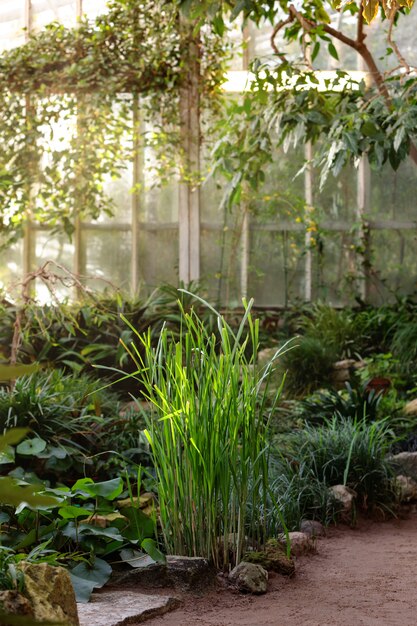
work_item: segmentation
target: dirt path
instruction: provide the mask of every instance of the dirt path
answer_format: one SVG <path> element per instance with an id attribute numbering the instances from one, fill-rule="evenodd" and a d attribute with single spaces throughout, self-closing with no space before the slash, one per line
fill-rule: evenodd
<path id="1" fill-rule="evenodd" d="M 270 578 L 270 590 L 266 595 L 257 597 L 242 596 L 225 591 L 220 591 L 202 598 L 185 597 L 184 607 L 174 612 L 147 622 L 151 626 L 374 626 L 417 626 L 417 515 L 412 515 L 409 519 L 379 523 L 366 523 L 355 529 L 332 529 L 326 538 L 319 540 L 317 556 L 299 558 L 295 577 L 290 580 L 275 575 Z"/>

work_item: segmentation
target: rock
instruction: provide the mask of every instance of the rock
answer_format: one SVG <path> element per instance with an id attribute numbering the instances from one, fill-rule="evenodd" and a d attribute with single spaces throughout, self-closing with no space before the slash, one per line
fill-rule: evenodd
<path id="1" fill-rule="evenodd" d="M 229 581 L 233 583 L 240 591 L 255 594 L 261 594 L 266 593 L 267 589 L 268 573 L 264 568 L 256 564 L 243 561 L 231 571 L 229 575 Z"/>
<path id="2" fill-rule="evenodd" d="M 417 452 L 401 452 L 401 453 L 391 456 L 389 460 L 397 474 L 411 477 L 415 480 L 417 480 Z"/>
<path id="3" fill-rule="evenodd" d="M 337 371 L 338 370 L 348 370 L 354 366 L 355 364 L 355 360 L 353 359 L 346 359 L 335 362 L 333 365 L 333 369 Z"/>
<path id="4" fill-rule="evenodd" d="M 329 488 L 329 491 L 340 507 L 337 512 L 338 512 L 342 520 L 348 522 L 352 520 L 353 509 L 354 505 L 354 501 L 357 495 L 354 490 L 344 485 L 336 485 Z"/>
<path id="5" fill-rule="evenodd" d="M 286 576 L 292 576 L 295 572 L 295 566 L 294 561 L 286 556 L 285 550 L 279 541 L 275 539 L 270 539 L 266 543 L 264 551 L 257 551 L 247 552 L 244 556 L 244 561 L 250 563 L 258 564 L 268 571 L 273 571 Z"/>
<path id="6" fill-rule="evenodd" d="M 417 398 L 408 402 L 404 407 L 404 413 L 411 416 L 413 415 L 417 415 Z"/>
<path id="7" fill-rule="evenodd" d="M 316 545 L 314 540 L 310 536 L 303 532 L 293 531 L 295 532 L 289 532 L 289 537 L 291 548 L 291 554 L 294 556 L 299 556 L 310 553 L 316 551 Z M 278 536 L 278 540 L 283 548 L 287 549 L 286 548 L 287 539 L 285 534 L 283 533 Z"/>
<path id="8" fill-rule="evenodd" d="M 269 348 L 265 348 L 262 350 L 258 352 L 257 358 L 258 366 L 261 368 L 265 366 L 273 359 L 276 354 L 278 350 L 278 347 L 273 347 Z"/>
<path id="9" fill-rule="evenodd" d="M 61 567 L 54 567 L 46 563 L 35 564 L 23 561 L 18 565 L 24 574 L 25 588 L 25 594 L 32 606 L 35 619 L 40 622 L 58 622 L 66 626 L 79 626 L 78 616 L 75 595 L 68 571 Z"/>
<path id="10" fill-rule="evenodd" d="M 306 534 L 310 537 L 314 538 L 326 535 L 324 526 L 318 521 L 314 520 L 302 520 L 300 527 L 300 531 Z"/>
<path id="11" fill-rule="evenodd" d="M 402 503 L 417 500 L 417 483 L 414 479 L 407 476 L 401 475 L 397 475 L 394 483 L 399 493 L 400 502 Z"/>
<path id="12" fill-rule="evenodd" d="M 99 593 L 94 593 L 90 602 L 86 604 L 82 604 L 78 605 L 80 626 L 123 626 L 127 624 L 142 622 L 164 614 L 179 607 L 181 603 L 179 599 L 167 596 L 153 595 L 146 595 L 138 592 L 112 591 L 102 591 Z"/>
<path id="13" fill-rule="evenodd" d="M 166 564 L 158 563 L 153 563 L 145 567 L 120 571 L 114 571 L 110 580 L 107 586 L 123 586 L 129 588 L 138 587 L 146 589 L 155 588 L 172 588 L 184 591 L 203 591 L 214 584 L 216 579 L 216 572 L 206 559 L 198 557 L 168 556 Z"/>
<path id="14" fill-rule="evenodd" d="M 24 595 L 16 590 L 2 590 L 0 593 L 0 623 L 3 626 L 9 626 L 9 622 L 5 619 L 4 615 L 20 616 L 34 619 L 34 612 L 30 602 Z"/>

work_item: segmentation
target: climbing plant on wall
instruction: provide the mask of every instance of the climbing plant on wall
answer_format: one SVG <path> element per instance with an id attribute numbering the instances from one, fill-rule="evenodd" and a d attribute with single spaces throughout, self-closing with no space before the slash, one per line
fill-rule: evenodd
<path id="1" fill-rule="evenodd" d="M 71 235 L 75 218 L 94 219 L 104 212 L 112 213 L 112 201 L 105 193 L 105 181 L 119 177 L 141 143 L 152 146 L 155 156 L 154 166 L 162 177 L 185 169 L 179 165 L 179 103 L 181 90 L 188 81 L 186 60 L 192 39 L 196 43 L 200 96 L 203 106 L 214 109 L 223 73 L 224 47 L 218 34 L 210 26 L 184 21 L 176 2 L 123 0 L 112 0 L 108 3 L 109 11 L 92 22 L 84 19 L 73 29 L 54 22 L 38 34 L 29 37 L 25 45 L 5 53 L 0 58 L 0 212 L 1 243 L 6 246 L 21 235 L 27 218 Z M 133 129 L 133 107 L 138 107 L 137 127 Z"/>

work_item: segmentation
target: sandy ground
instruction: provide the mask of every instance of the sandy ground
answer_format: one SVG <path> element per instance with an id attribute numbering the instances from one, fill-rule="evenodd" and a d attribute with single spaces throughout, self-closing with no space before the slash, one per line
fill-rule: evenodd
<path id="1" fill-rule="evenodd" d="M 364 625 L 393 626 L 417 626 L 417 515 L 405 519 L 379 523 L 363 522 L 357 529 L 339 528 L 330 530 L 327 537 L 319 540 L 317 555 L 298 559 L 295 576 L 289 580 L 277 575 L 270 576 L 268 594 L 256 597 L 244 596 L 224 590 L 220 590 L 200 598 L 185 596 L 183 607 L 169 614 L 146 622 L 151 626 L 356 626 Z"/>

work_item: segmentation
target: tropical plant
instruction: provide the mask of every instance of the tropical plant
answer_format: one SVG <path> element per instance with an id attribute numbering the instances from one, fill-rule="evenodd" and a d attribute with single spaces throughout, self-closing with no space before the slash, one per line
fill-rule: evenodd
<path id="1" fill-rule="evenodd" d="M 339 358 L 350 358 L 356 355 L 359 351 L 361 340 L 361 335 L 358 322 L 352 312 L 346 309 L 338 310 L 322 303 L 318 303 L 313 305 L 308 313 L 303 315 L 300 321 L 300 327 L 302 331 L 306 335 L 321 341 L 325 345 L 332 348 Z"/>
<path id="2" fill-rule="evenodd" d="M 271 459 L 269 471 L 270 479 L 270 491 L 271 495 L 266 513 L 268 520 L 268 525 L 273 535 L 284 531 L 281 519 L 285 519 L 285 524 L 289 531 L 299 531 L 301 522 L 305 519 L 316 519 L 327 525 L 337 518 L 337 505 L 326 483 L 319 480 L 312 470 L 309 463 L 299 463 L 280 454 L 276 453 L 271 455 Z"/>
<path id="3" fill-rule="evenodd" d="M 241 560 L 247 536 L 250 542 L 263 541 L 267 535 L 266 520 L 262 516 L 268 491 L 268 424 L 271 407 L 267 406 L 268 385 L 273 365 L 272 361 L 260 372 L 256 364 L 259 324 L 251 318 L 252 301 L 245 305 L 245 313 L 235 333 L 221 315 L 201 299 L 201 305 L 208 307 L 217 321 L 218 338 L 208 332 L 204 323 L 195 311 L 185 312 L 182 308 L 182 324 L 178 335 L 167 328 L 162 329 L 157 346 L 153 347 L 150 333 L 138 336 L 138 349 L 129 350 L 138 367 L 135 376 L 145 388 L 144 396 L 153 404 L 153 413 L 147 417 L 147 435 L 151 448 L 158 484 L 160 520 L 167 553 L 206 557 L 218 567 L 226 567 Z M 272 405 L 276 403 L 281 391 L 277 389 Z"/>
<path id="4" fill-rule="evenodd" d="M 86 467 L 95 479 L 113 477 L 128 468 L 135 475 L 138 464 L 150 464 L 147 440 L 143 434 L 144 424 L 139 405 L 124 405 L 115 391 L 100 388 L 103 384 L 89 375 L 81 374 L 76 377 L 64 373 L 60 370 L 34 372 L 29 376 L 22 376 L 17 379 L 12 389 L 0 388 L 0 429 L 6 431 L 15 427 L 30 427 L 30 434 L 15 447 L 11 446 L 0 458 L 4 471 L 8 471 L 12 463 L 35 472 L 41 478 L 47 478 L 53 482 L 74 480 L 85 475 Z M 17 367 L 7 366 L 7 371 L 15 371 Z"/>
<path id="5" fill-rule="evenodd" d="M 286 383 L 285 387 L 286 393 L 295 396 L 305 395 L 319 388 L 331 385 L 331 376 L 333 369 L 333 364 L 337 361 L 338 355 L 332 346 L 329 346 L 319 338 L 306 336 L 301 336 L 292 341 L 292 349 L 284 353 L 281 358 L 279 363 L 279 367 L 282 372 L 286 372 Z"/>
<path id="6" fill-rule="evenodd" d="M 367 391 L 366 386 L 361 389 L 353 388 L 348 384 L 346 384 L 346 390 L 342 391 L 331 390 L 318 391 L 313 395 L 302 400 L 298 405 L 296 412 L 298 418 L 315 425 L 322 424 L 335 417 L 372 421 L 376 419 L 378 406 L 382 399 L 382 395 L 374 390 Z"/>
<path id="7" fill-rule="evenodd" d="M 387 420 L 370 423 L 363 419 L 333 417 L 318 428 L 307 424 L 304 429 L 294 434 L 292 444 L 286 455 L 293 462 L 311 472 L 316 479 L 329 486 L 339 484 L 347 485 L 356 491 L 359 505 L 366 511 L 374 511 L 378 509 L 387 512 L 392 512 L 396 502 L 395 489 L 391 480 L 392 473 L 387 456 L 395 437 Z"/>

